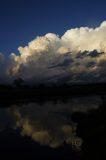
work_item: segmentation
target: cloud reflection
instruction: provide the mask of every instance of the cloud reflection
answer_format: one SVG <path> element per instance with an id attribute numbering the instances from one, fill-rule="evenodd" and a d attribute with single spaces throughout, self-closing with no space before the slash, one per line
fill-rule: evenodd
<path id="1" fill-rule="evenodd" d="M 86 114 L 93 109 L 98 109 L 98 108 L 102 102 L 101 98 L 99 96 L 97 97 L 91 97 L 73 98 L 71 99 L 66 103 L 59 101 L 55 103 L 55 102 L 50 101 L 43 104 L 42 105 L 37 103 L 30 103 L 26 105 L 24 104 L 20 107 L 16 105 L 12 106 L 9 110 L 9 114 L 13 117 L 16 129 L 20 129 L 22 137 L 23 136 L 27 136 L 31 137 L 32 140 L 41 144 L 42 145 L 47 145 L 54 148 L 61 146 L 64 143 L 73 145 L 77 147 L 77 142 L 79 141 L 80 142 L 79 146 L 81 147 L 82 141 L 80 137 L 78 137 L 76 132 L 77 128 L 77 123 L 73 122 L 71 118 L 72 114 L 76 113 L 77 112 Z"/>

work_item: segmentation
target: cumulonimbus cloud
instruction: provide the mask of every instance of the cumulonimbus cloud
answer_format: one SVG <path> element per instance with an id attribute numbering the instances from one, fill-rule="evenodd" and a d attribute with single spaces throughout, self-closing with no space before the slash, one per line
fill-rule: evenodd
<path id="1" fill-rule="evenodd" d="M 49 33 L 43 36 L 38 37 L 31 41 L 27 46 L 18 48 L 19 54 L 19 55 L 12 53 L 6 61 L 6 66 L 5 68 L 4 65 L 2 56 L 4 55 L 0 54 L 0 68 L 4 67 L 4 68 L 2 73 L 0 70 L 0 77 L 4 76 L 9 77 L 5 79 L 12 79 L 20 77 L 24 79 L 25 81 L 35 83 L 58 83 L 62 78 L 61 82 L 65 83 L 80 82 L 95 82 L 99 81 L 101 82 L 106 81 L 106 42 L 105 44 L 106 38 L 106 21 L 104 21 L 99 27 L 95 28 L 84 27 L 71 29 L 67 31 L 66 32 L 61 38 L 57 35 L 52 33 Z"/>

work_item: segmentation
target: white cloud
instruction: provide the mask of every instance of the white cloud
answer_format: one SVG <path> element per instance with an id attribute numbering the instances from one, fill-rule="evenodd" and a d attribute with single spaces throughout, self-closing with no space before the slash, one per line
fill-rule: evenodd
<path id="1" fill-rule="evenodd" d="M 92 28 L 84 27 L 71 29 L 67 31 L 66 32 L 61 38 L 57 35 L 52 33 L 49 33 L 44 36 L 38 37 L 31 41 L 28 45 L 24 47 L 20 46 L 18 49 L 19 53 L 19 56 L 14 53 L 13 53 L 9 56 L 8 63 L 8 67 L 6 63 L 5 72 L 9 78 L 22 77 L 24 80 L 29 81 L 33 81 L 33 83 L 42 82 L 46 83 L 53 82 L 58 82 L 60 79 L 68 77 L 67 83 L 76 82 L 102 81 L 106 81 L 106 74 L 105 70 L 106 70 L 105 65 L 104 65 L 106 61 L 106 42 L 105 44 L 106 38 L 106 21 L 104 21 L 100 26 L 96 28 Z M 0 60 L 2 56 L 0 53 Z M 1 64 L 1 59 L 0 62 Z"/>

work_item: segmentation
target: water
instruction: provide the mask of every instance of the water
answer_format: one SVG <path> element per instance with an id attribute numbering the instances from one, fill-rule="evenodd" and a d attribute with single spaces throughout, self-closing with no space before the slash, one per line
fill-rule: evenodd
<path id="1" fill-rule="evenodd" d="M 98 96 L 94 96 L 82 97 L 71 97 L 65 100 L 61 99 L 51 100 L 42 101 L 38 101 L 28 102 L 24 101 L 9 104 L 5 103 L 0 105 L 0 156 L 7 159 L 30 159 L 28 160 L 37 159 L 45 159 L 56 160 L 54 159 L 62 160 L 66 160 L 70 159 L 75 160 L 80 160 L 85 159 L 83 160 L 93 159 L 98 160 L 105 156 L 106 158 L 106 100 L 105 96 Z"/>

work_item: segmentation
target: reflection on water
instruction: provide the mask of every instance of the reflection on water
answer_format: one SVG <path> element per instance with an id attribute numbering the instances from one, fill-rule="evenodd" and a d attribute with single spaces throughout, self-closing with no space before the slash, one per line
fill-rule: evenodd
<path id="1" fill-rule="evenodd" d="M 84 148 L 83 147 L 84 140 L 80 133 L 79 124 L 82 124 L 84 115 L 85 115 L 84 121 L 88 118 L 90 114 L 94 113 L 103 105 L 104 101 L 103 102 L 103 97 L 97 96 L 94 96 L 90 97 L 77 97 L 71 98 L 66 102 L 62 102 L 61 100 L 55 101 L 49 101 L 42 104 L 34 102 L 32 104 L 31 102 L 27 104 L 16 104 L 6 109 L 1 106 L 0 113 L 0 131 L 1 133 L 8 129 L 20 132 L 20 136 L 25 137 L 29 137 L 31 141 L 39 143 L 39 144 L 44 146 L 48 146 L 55 149 L 65 144 L 70 145 L 70 150 L 72 149 L 73 150 L 80 151 Z M 83 129 L 82 128 L 83 133 L 85 132 L 84 128 L 86 128 L 86 126 L 85 125 Z"/>

